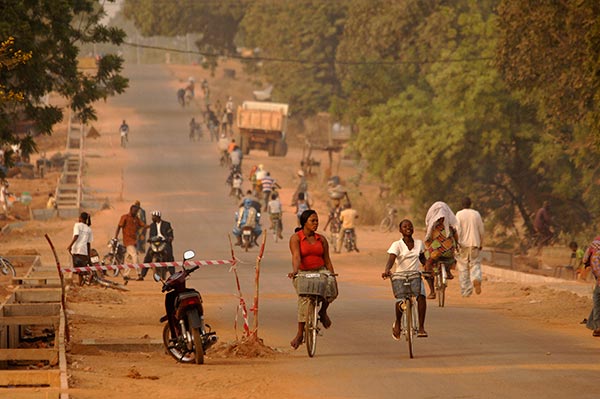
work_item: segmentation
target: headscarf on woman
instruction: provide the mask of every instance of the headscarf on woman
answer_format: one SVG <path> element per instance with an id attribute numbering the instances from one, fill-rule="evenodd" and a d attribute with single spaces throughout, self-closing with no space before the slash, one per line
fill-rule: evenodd
<path id="1" fill-rule="evenodd" d="M 446 203 L 441 201 L 437 201 L 430 207 L 426 215 L 425 221 L 426 225 L 426 233 L 425 240 L 430 239 L 433 228 L 435 224 L 440 218 L 444 217 L 444 231 L 447 236 L 451 235 L 449 225 L 456 229 L 458 222 L 454 213 Z"/>

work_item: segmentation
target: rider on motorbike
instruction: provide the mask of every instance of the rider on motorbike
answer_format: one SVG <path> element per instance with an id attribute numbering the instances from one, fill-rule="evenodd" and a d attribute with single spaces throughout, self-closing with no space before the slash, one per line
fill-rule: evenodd
<path id="1" fill-rule="evenodd" d="M 169 262 L 174 262 L 172 243 L 174 236 L 172 227 L 170 223 L 161 219 L 161 212 L 155 209 L 152 213 L 152 222 L 150 225 L 150 230 L 149 237 L 161 237 L 165 239 L 166 243 L 165 253 L 165 259 L 162 261 Z M 152 248 L 150 247 L 147 252 L 144 259 L 144 263 L 148 263 L 152 262 Z M 144 278 L 147 273 L 148 269 L 144 268 L 141 272 L 140 281 Z M 175 272 L 175 266 L 169 266 L 167 269 L 170 275 Z"/>
<path id="2" fill-rule="evenodd" d="M 242 244 L 241 237 L 243 227 L 248 226 L 253 227 L 253 238 L 254 244 L 263 231 L 260 225 L 260 214 L 253 205 L 253 201 L 249 198 L 245 198 L 242 205 L 235 215 L 235 224 L 232 232 L 237 239 L 236 245 L 240 246 Z"/>

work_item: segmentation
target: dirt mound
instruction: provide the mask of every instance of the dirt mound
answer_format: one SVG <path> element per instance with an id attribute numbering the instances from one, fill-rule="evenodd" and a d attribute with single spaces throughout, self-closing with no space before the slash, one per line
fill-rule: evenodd
<path id="1" fill-rule="evenodd" d="M 223 358 L 248 358 L 271 357 L 275 356 L 278 352 L 277 350 L 265 345 L 261 339 L 254 336 L 252 337 L 225 343 L 220 343 L 211 348 L 210 353 L 210 357 Z"/>
<path id="2" fill-rule="evenodd" d="M 124 298 L 122 293 L 118 291 L 109 290 L 105 288 L 90 286 L 78 287 L 80 286 L 71 286 L 68 295 L 68 302 L 85 302 L 103 304 L 120 304 L 124 303 Z"/>

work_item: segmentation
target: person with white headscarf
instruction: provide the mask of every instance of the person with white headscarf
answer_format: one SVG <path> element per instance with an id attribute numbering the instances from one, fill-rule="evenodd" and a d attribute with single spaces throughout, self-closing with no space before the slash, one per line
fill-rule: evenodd
<path id="1" fill-rule="evenodd" d="M 426 222 L 425 251 L 425 255 L 427 260 L 425 266 L 426 271 L 431 271 L 436 262 L 441 262 L 446 265 L 447 279 L 454 279 L 450 269 L 454 267 L 456 262 L 454 255 L 458 246 L 457 228 L 458 224 L 457 218 L 449 206 L 445 202 L 439 201 L 432 204 L 426 215 L 425 224 Z M 425 278 L 430 288 L 430 293 L 427 298 L 432 299 L 436 298 L 433 282 L 433 276 Z"/>

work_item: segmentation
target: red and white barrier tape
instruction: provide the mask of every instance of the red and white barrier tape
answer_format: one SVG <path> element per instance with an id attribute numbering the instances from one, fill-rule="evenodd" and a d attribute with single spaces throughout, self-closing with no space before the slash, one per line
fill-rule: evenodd
<path id="1" fill-rule="evenodd" d="M 182 266 L 183 262 L 157 262 L 153 263 L 128 264 L 112 265 L 103 265 L 79 267 L 61 268 L 62 273 L 68 273 L 70 272 L 75 273 L 96 271 L 113 270 L 136 269 L 151 268 L 175 266 L 175 267 Z M 237 262 L 234 260 L 204 260 L 190 261 L 192 260 L 184 262 L 186 267 L 193 266 L 222 265 L 233 265 Z"/>

